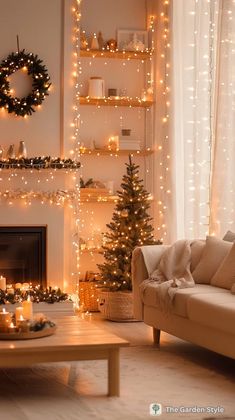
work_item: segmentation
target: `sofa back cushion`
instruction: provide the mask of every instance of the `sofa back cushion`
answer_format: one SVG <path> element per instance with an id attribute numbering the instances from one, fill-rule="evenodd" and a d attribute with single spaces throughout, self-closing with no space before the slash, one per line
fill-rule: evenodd
<path id="1" fill-rule="evenodd" d="M 191 273 L 194 271 L 200 260 L 202 256 L 203 251 L 205 247 L 206 241 L 204 240 L 196 240 L 191 243 L 191 262 L 190 269 Z"/>
<path id="2" fill-rule="evenodd" d="M 229 252 L 233 245 L 233 243 L 225 241 L 221 239 L 211 236 L 207 236 L 206 240 L 206 244 L 203 251 L 202 256 L 198 264 L 192 273 L 195 283 L 210 284 L 210 282 L 223 260 Z"/>
<path id="3" fill-rule="evenodd" d="M 211 280 L 212 285 L 230 290 L 235 282 L 235 243 L 233 243 L 232 247 L 229 252 L 224 259 L 214 275 Z"/>

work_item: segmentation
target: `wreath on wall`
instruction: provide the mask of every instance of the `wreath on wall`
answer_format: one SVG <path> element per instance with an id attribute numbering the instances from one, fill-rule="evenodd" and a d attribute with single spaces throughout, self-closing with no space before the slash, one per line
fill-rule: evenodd
<path id="1" fill-rule="evenodd" d="M 32 115 L 35 111 L 34 107 L 41 105 L 43 101 L 48 94 L 48 91 L 51 84 L 48 72 L 42 61 L 38 57 L 32 53 L 26 53 L 25 50 L 12 53 L 4 60 L 0 63 L 0 107 L 6 109 L 10 113 L 14 113 L 18 116 Z M 28 75 L 32 77 L 32 91 L 27 96 L 22 98 L 14 97 L 11 95 L 10 84 L 8 77 L 21 69 L 25 69 Z"/>

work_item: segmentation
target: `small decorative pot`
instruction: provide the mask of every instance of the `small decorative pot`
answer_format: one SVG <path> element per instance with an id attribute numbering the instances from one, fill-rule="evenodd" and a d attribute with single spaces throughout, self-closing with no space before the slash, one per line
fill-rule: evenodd
<path id="1" fill-rule="evenodd" d="M 13 145 L 12 143 L 9 147 L 8 151 L 7 152 L 7 158 L 10 159 L 14 159 L 15 157 L 14 143 Z"/>

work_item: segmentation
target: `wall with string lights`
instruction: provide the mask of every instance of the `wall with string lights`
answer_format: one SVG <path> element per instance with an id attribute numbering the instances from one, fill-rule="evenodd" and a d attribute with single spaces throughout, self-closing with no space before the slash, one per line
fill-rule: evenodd
<path id="1" fill-rule="evenodd" d="M 75 82 L 73 63 L 76 48 L 74 36 L 77 26 L 77 20 L 72 11 L 72 6 L 78 7 L 79 2 L 59 0 L 33 2 L 26 0 L 20 2 L 14 0 L 1 6 L 0 27 L 1 42 L 0 49 L 1 66 L 4 71 L 4 61 L 12 52 L 17 56 L 18 52 L 25 49 L 25 53 L 33 53 L 47 69 L 51 85 L 47 95 L 39 106 L 35 106 L 32 115 L 17 116 L 15 112 L 9 113 L 9 106 L 2 106 L 0 110 L 0 190 L 0 216 L 2 225 L 48 225 L 47 250 L 47 276 L 49 285 L 72 291 L 76 288 L 78 263 L 76 233 L 78 210 L 77 204 L 79 194 L 77 183 L 79 166 L 73 163 L 79 161 L 76 143 L 77 136 Z M 9 95 L 21 98 L 30 94 L 33 88 L 31 75 L 27 73 L 27 62 L 25 67 L 7 77 L 10 87 Z M 19 161 L 19 141 L 24 141 L 26 147 L 23 163 Z M 7 165 L 11 157 L 11 166 Z"/>

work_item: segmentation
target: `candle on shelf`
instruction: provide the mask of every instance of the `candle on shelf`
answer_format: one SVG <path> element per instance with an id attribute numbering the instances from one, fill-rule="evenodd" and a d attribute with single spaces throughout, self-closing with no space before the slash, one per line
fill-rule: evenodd
<path id="1" fill-rule="evenodd" d="M 18 307 L 15 309 L 15 313 L 16 325 L 17 325 L 19 321 L 20 320 L 24 319 L 23 316 L 23 307 Z"/>
<path id="2" fill-rule="evenodd" d="M 23 289 L 23 290 L 27 291 L 30 287 L 29 283 L 23 283 L 22 287 Z"/>
<path id="3" fill-rule="evenodd" d="M 23 310 L 23 317 L 28 320 L 31 320 L 33 317 L 33 305 L 31 300 L 30 299 L 30 295 L 27 300 L 22 302 Z"/>
<path id="4" fill-rule="evenodd" d="M 12 294 L 14 294 L 14 290 L 11 284 L 9 285 L 7 285 L 7 293 Z"/>
<path id="5" fill-rule="evenodd" d="M 15 285 L 15 289 L 21 289 L 22 287 L 22 283 L 16 283 Z"/>
<path id="6" fill-rule="evenodd" d="M 6 290 L 6 278 L 1 275 L 0 278 L 0 289 L 2 290 Z"/>

